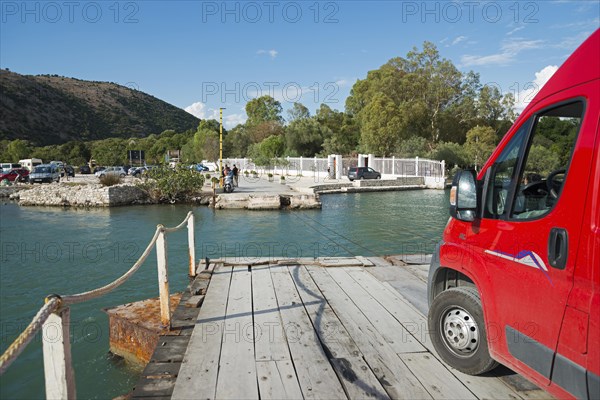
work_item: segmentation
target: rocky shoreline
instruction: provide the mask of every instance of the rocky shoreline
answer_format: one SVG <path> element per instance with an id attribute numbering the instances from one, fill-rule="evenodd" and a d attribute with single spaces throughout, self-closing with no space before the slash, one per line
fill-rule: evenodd
<path id="1" fill-rule="evenodd" d="M 128 183 L 105 187 L 98 183 L 76 183 L 62 182 L 58 183 L 35 185 L 17 185 L 0 187 L 0 197 L 17 201 L 20 206 L 95 207 L 108 207 L 134 205 L 159 204 L 142 189 L 135 185 Z M 214 208 L 219 209 L 275 210 L 282 209 L 317 209 L 322 207 L 317 194 L 297 193 L 278 194 L 274 193 L 233 193 L 229 194 L 217 193 L 215 197 L 215 203 Z M 213 203 L 212 191 L 205 188 L 200 195 L 186 199 L 185 203 L 190 203 L 212 207 Z"/>

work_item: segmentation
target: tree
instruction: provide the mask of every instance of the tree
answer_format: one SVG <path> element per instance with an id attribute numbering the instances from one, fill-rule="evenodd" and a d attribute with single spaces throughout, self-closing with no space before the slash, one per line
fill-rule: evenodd
<path id="1" fill-rule="evenodd" d="M 489 158 L 497 144 L 494 129 L 488 126 L 476 126 L 467 132 L 467 138 L 464 146 L 466 154 L 465 154 L 467 161 L 477 169 Z"/>
<path id="2" fill-rule="evenodd" d="M 17 162 L 18 160 L 27 158 L 31 152 L 31 147 L 27 141 L 19 139 L 16 139 L 9 142 L 7 146 L 6 153 L 11 162 Z"/>
<path id="3" fill-rule="evenodd" d="M 247 125 L 251 126 L 266 122 L 276 122 L 281 124 L 283 123 L 283 119 L 281 115 L 282 111 L 281 103 L 270 96 L 266 95 L 251 100 L 247 103 L 245 108 L 247 116 L 248 116 Z"/>
<path id="4" fill-rule="evenodd" d="M 366 152 L 383 155 L 390 155 L 399 143 L 403 129 L 406 124 L 399 112 L 394 102 L 389 97 L 381 93 L 374 96 L 374 97 L 361 112 L 361 144 Z"/>
<path id="5" fill-rule="evenodd" d="M 427 140 L 422 137 L 414 136 L 402 141 L 401 141 L 395 153 L 397 156 L 405 158 L 424 157 L 427 155 L 429 150 Z"/>
<path id="6" fill-rule="evenodd" d="M 256 165 L 268 167 L 272 164 L 272 160 L 282 155 L 285 147 L 283 137 L 278 135 L 273 135 L 256 144 L 252 145 L 249 150 L 248 154 L 252 160 Z"/>
<path id="7" fill-rule="evenodd" d="M 302 119 L 306 119 L 310 118 L 310 113 L 307 107 L 306 107 L 302 104 L 294 101 L 293 106 L 289 111 L 288 109 L 289 121 L 291 122 L 295 120 Z"/>
<path id="8" fill-rule="evenodd" d="M 320 124 L 314 118 L 306 118 L 304 119 L 296 119 L 288 126 L 285 135 L 286 147 L 289 154 L 309 157 L 314 156 L 322 150 L 324 141 L 331 136 L 332 133 L 330 129 Z"/>

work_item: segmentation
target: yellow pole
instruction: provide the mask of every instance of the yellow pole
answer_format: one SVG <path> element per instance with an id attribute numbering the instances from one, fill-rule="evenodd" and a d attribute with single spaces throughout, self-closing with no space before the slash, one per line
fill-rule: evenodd
<path id="1" fill-rule="evenodd" d="M 220 154 L 220 161 L 219 165 L 220 177 L 220 186 L 223 187 L 223 164 L 222 160 L 223 156 L 223 112 L 224 108 L 220 108 L 220 138 L 219 142 Z"/>

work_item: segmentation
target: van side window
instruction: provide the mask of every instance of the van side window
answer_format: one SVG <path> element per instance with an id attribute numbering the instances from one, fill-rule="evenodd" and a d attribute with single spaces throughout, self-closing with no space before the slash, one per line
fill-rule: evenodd
<path id="1" fill-rule="evenodd" d="M 580 125 L 581 125 L 584 107 L 584 103 L 580 101 L 553 108 L 538 115 L 533 128 L 531 144 L 525 156 L 521 175 L 519 179 L 511 215 L 512 219 L 529 219 L 538 218 L 548 213 L 558 201 L 566 175 Z"/>
<path id="2" fill-rule="evenodd" d="M 580 125 L 583 117 L 584 105 L 583 101 L 576 101 L 546 110 L 532 117 L 522 125 L 507 145 L 491 168 L 488 186 L 485 195 L 484 218 L 507 219 L 510 212 L 510 220 L 526 220 L 539 218 L 548 213 L 558 201 L 566 175 Z M 528 134 L 531 127 L 532 133 Z"/>
<path id="3" fill-rule="evenodd" d="M 507 209 L 506 204 L 512 182 L 514 182 L 517 176 L 517 170 L 518 160 L 528 136 L 531 120 L 529 120 L 524 123 L 506 146 L 492 167 L 490 179 L 485 199 L 484 212 L 484 218 L 499 218 L 505 215 Z"/>

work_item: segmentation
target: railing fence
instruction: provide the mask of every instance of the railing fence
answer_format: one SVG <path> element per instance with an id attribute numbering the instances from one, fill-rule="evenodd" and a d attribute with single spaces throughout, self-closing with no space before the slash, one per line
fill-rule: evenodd
<path id="1" fill-rule="evenodd" d="M 114 281 L 102 287 L 86 292 L 67 296 L 51 295 L 46 298 L 44 304 L 27 327 L 0 357 L 0 374 L 1 376 L 18 357 L 38 332 L 42 330 L 44 339 L 42 343 L 46 399 L 76 399 L 76 391 L 73 368 L 71 362 L 70 327 L 70 305 L 86 301 L 106 295 L 127 281 L 142 265 L 152 250 L 156 246 L 160 304 L 161 324 L 170 329 L 171 325 L 171 315 L 169 297 L 167 243 L 166 234 L 177 231 L 187 224 L 188 236 L 189 276 L 194 278 L 196 274 L 195 256 L 194 214 L 190 211 L 185 218 L 177 227 L 167 228 L 162 225 L 158 225 L 154 234 L 148 245 L 140 257 L 127 272 Z"/>

